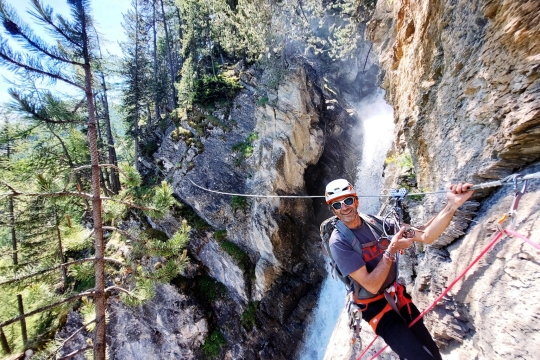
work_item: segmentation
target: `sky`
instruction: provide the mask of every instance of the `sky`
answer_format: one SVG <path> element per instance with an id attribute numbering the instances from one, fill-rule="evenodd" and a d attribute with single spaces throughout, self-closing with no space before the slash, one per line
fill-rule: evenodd
<path id="1" fill-rule="evenodd" d="M 122 14 L 127 12 L 131 5 L 131 0 L 91 0 L 91 6 L 96 28 L 100 34 L 100 41 L 104 55 L 108 52 L 115 55 L 122 57 L 122 51 L 118 43 L 125 40 L 125 34 L 122 26 L 123 18 Z M 15 8 L 18 14 L 34 31 L 38 35 L 43 36 L 43 32 L 38 32 L 41 26 L 35 23 L 32 17 L 26 12 L 32 8 L 31 0 L 7 0 L 8 3 Z M 11 99 L 7 91 L 13 85 L 7 82 L 5 78 L 9 79 L 14 77 L 11 73 L 0 67 L 0 105 Z M 54 10 L 54 14 L 60 14 L 68 19 L 70 15 L 68 4 L 66 0 L 41 0 L 43 4 L 51 6 Z M 62 86 L 57 86 L 58 91 L 65 91 Z"/>

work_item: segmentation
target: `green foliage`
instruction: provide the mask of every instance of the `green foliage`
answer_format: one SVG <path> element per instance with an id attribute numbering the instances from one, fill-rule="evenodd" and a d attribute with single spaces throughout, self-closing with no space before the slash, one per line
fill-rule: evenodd
<path id="1" fill-rule="evenodd" d="M 103 203 L 103 220 L 106 222 L 114 223 L 116 219 L 121 219 L 126 212 L 127 208 L 127 204 L 112 201 L 108 201 Z"/>
<path id="2" fill-rule="evenodd" d="M 235 144 L 232 148 L 232 150 L 238 153 L 238 157 L 235 162 L 235 166 L 240 166 L 244 160 L 252 155 L 254 150 L 253 143 L 258 137 L 258 132 L 252 132 L 245 141 Z"/>
<path id="3" fill-rule="evenodd" d="M 216 230 L 213 235 L 214 238 L 219 242 L 223 241 L 226 237 L 227 235 L 227 231 L 224 229 L 220 229 L 222 230 Z"/>
<path id="4" fill-rule="evenodd" d="M 235 244 L 229 241 L 222 241 L 220 244 L 221 248 L 231 256 L 237 263 L 242 270 L 246 270 L 251 266 L 251 262 L 248 255 Z"/>
<path id="5" fill-rule="evenodd" d="M 147 239 L 155 239 L 153 240 L 164 242 L 168 240 L 168 237 L 166 233 L 162 231 L 153 228 L 149 228 L 145 230 L 139 235 L 144 237 Z"/>
<path id="6" fill-rule="evenodd" d="M 124 182 L 125 186 L 129 187 L 130 188 L 137 187 L 141 185 L 142 181 L 141 177 L 138 171 L 132 166 L 127 164 L 123 164 L 121 167 L 122 170 L 124 174 L 125 175 L 121 178 Z"/>
<path id="7" fill-rule="evenodd" d="M 177 205 L 179 206 L 179 204 L 176 200 L 173 195 L 174 193 L 171 186 L 165 181 L 162 181 L 161 186 L 157 187 L 155 191 L 152 203 L 158 211 L 152 211 L 152 216 L 158 218 L 162 217 L 164 215 L 170 210 L 172 206 Z"/>
<path id="8" fill-rule="evenodd" d="M 21 289 L 12 289 L 13 291 L 3 288 L 0 292 L 0 317 L 3 321 L 14 317 L 19 316 L 17 298 L 17 294 L 21 294 L 25 312 L 48 305 L 59 300 L 60 298 L 51 287 L 41 283 L 33 283 Z M 46 312 L 32 316 L 26 318 L 26 323 L 29 342 L 28 346 L 32 347 L 37 345 L 42 341 L 51 337 L 54 332 L 62 325 L 62 318 L 65 318 L 69 309 L 69 304 L 63 304 Z M 11 347 L 12 353 L 23 352 L 26 348 L 22 342 L 20 322 L 2 328 Z M 0 354 L 4 353 L 0 347 Z"/>
<path id="9" fill-rule="evenodd" d="M 414 201 L 423 201 L 425 197 L 425 195 L 409 195 L 407 198 Z"/>
<path id="10" fill-rule="evenodd" d="M 227 292 L 226 286 L 207 275 L 203 275 L 195 278 L 196 283 L 196 287 L 197 291 L 202 298 L 212 302 L 221 297 L 225 295 Z"/>
<path id="11" fill-rule="evenodd" d="M 171 139 L 175 142 L 177 142 L 181 140 L 186 140 L 193 137 L 193 134 L 188 130 L 180 126 L 178 126 L 171 134 Z"/>
<path id="12" fill-rule="evenodd" d="M 242 314 L 241 316 L 241 320 L 242 326 L 248 330 L 251 330 L 256 324 L 256 313 L 258 306 L 260 302 L 258 301 L 253 301 L 248 303 L 248 305 L 246 309 Z"/>
<path id="13" fill-rule="evenodd" d="M 202 105 L 212 104 L 219 101 L 228 100 L 232 99 L 242 87 L 239 83 L 237 78 L 233 77 L 226 77 L 223 73 L 215 76 L 210 76 L 204 75 L 202 79 L 196 81 L 194 85 L 194 95 L 193 99 L 195 103 Z"/>
<path id="14" fill-rule="evenodd" d="M 176 211 L 182 218 L 186 219 L 188 223 L 192 225 L 196 230 L 203 231 L 210 229 L 211 227 L 206 221 L 197 215 L 197 214 L 191 207 L 187 206 L 181 206 L 183 207 Z"/>
<path id="15" fill-rule="evenodd" d="M 231 208 L 233 212 L 237 210 L 242 210 L 244 213 L 248 206 L 248 202 L 246 198 L 247 197 L 240 196 L 232 196 L 231 199 Z"/>
<path id="16" fill-rule="evenodd" d="M 210 359 L 218 357 L 220 353 L 223 346 L 226 345 L 226 341 L 222 333 L 218 329 L 214 329 L 206 339 L 204 343 L 201 347 L 201 349 L 206 358 Z"/>
<path id="17" fill-rule="evenodd" d="M 123 292 L 120 293 L 120 299 L 126 304 L 133 307 L 142 305 L 146 301 L 153 298 L 155 295 L 154 286 L 154 282 L 150 279 L 146 279 L 143 277 L 138 277 L 135 288 L 130 291 L 131 295 Z"/>
<path id="18" fill-rule="evenodd" d="M 141 151 L 144 156 L 149 157 L 150 157 L 158 150 L 159 146 L 157 142 L 153 141 L 150 141 L 142 143 L 142 146 Z"/>
<path id="19" fill-rule="evenodd" d="M 258 99 L 257 104 L 257 105 L 261 106 L 265 106 L 269 101 L 269 97 L 266 95 Z"/>
<path id="20" fill-rule="evenodd" d="M 399 155 L 395 154 L 390 156 L 385 159 L 385 163 L 387 164 L 391 164 L 395 163 L 399 165 L 399 167 L 403 169 L 407 169 L 414 168 L 412 157 L 409 153 L 404 153 Z"/>

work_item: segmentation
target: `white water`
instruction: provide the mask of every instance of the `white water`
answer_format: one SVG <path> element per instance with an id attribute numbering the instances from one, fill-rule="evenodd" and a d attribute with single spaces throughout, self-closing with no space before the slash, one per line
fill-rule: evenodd
<path id="1" fill-rule="evenodd" d="M 362 126 L 357 130 L 364 136 L 362 148 L 359 152 L 362 156 L 355 181 L 355 186 L 359 195 L 372 195 L 381 193 L 383 183 L 382 174 L 384 161 L 393 138 L 393 110 L 383 99 L 384 93 L 381 89 L 375 95 L 355 104 L 349 100 L 350 104 L 354 106 L 358 115 L 362 120 Z M 313 314 L 313 320 L 307 328 L 304 343 L 298 354 L 298 360 L 322 360 L 327 352 L 327 347 L 339 316 L 343 309 L 345 297 L 345 288 L 341 281 L 334 279 L 329 275 L 323 282 L 319 299 Z M 380 206 L 379 199 L 375 198 L 371 199 L 360 199 L 360 211 L 376 215 Z M 335 352 L 335 349 L 328 349 L 328 352 Z M 350 343 L 350 338 L 343 343 Z"/>

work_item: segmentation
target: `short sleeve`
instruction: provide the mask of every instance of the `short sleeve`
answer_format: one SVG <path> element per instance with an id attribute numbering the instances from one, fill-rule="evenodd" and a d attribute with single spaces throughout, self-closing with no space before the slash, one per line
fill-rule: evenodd
<path id="1" fill-rule="evenodd" d="M 353 272 L 359 269 L 365 265 L 362 255 L 355 251 L 352 246 L 348 243 L 346 239 L 341 238 L 340 234 L 336 231 L 334 231 L 331 236 L 329 240 L 330 249 L 332 256 L 340 271 L 342 275 L 348 275 Z"/>

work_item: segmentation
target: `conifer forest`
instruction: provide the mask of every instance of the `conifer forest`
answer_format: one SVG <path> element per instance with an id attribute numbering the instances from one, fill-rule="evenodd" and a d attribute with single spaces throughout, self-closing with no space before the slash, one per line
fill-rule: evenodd
<path id="1" fill-rule="evenodd" d="M 126 37 L 120 45 L 123 53 L 121 57 L 106 52 L 107 31 L 96 29 L 92 0 L 65 0 L 70 12 L 60 14 L 44 0 L 25 0 L 30 17 L 22 17 L 11 4 L 12 0 L 0 0 L 0 67 L 9 74 L 11 100 L 0 107 L 0 352 L 5 358 L 31 349 L 36 359 L 54 358 L 69 339 L 55 335 L 65 323 L 68 312 L 75 309 L 84 316 L 83 330 L 92 334 L 92 339 L 69 356 L 80 354 L 99 360 L 107 358 L 108 300 L 116 297 L 129 306 L 138 306 L 153 298 L 156 284 L 178 282 L 191 256 L 187 249 L 192 232 L 207 225 L 193 210 L 181 202 L 159 171 L 150 171 L 143 165 L 159 147 L 164 131 L 175 125 L 172 135 L 190 144 L 200 153 L 205 150 L 201 140 L 208 127 L 221 127 L 226 131 L 235 125 L 204 114 L 204 110 L 218 107 L 227 110 L 243 85 L 233 69 L 239 66 L 273 70 L 265 85 L 276 88 L 296 57 L 326 60 L 330 71 L 336 60 L 352 57 L 357 45 L 355 33 L 373 8 L 375 1 L 347 0 L 328 1 L 316 0 L 131 0 L 131 8 L 121 18 Z M 181 219 L 182 226 L 171 236 L 150 227 L 152 222 L 171 215 Z M 239 162 L 251 155 L 250 143 L 258 136 L 254 133 L 233 151 L 240 153 Z M 325 16 L 338 17 L 330 29 L 316 22 Z M 259 105 L 269 101 L 267 96 L 260 95 Z M 240 210 L 244 199 L 233 199 Z"/>

